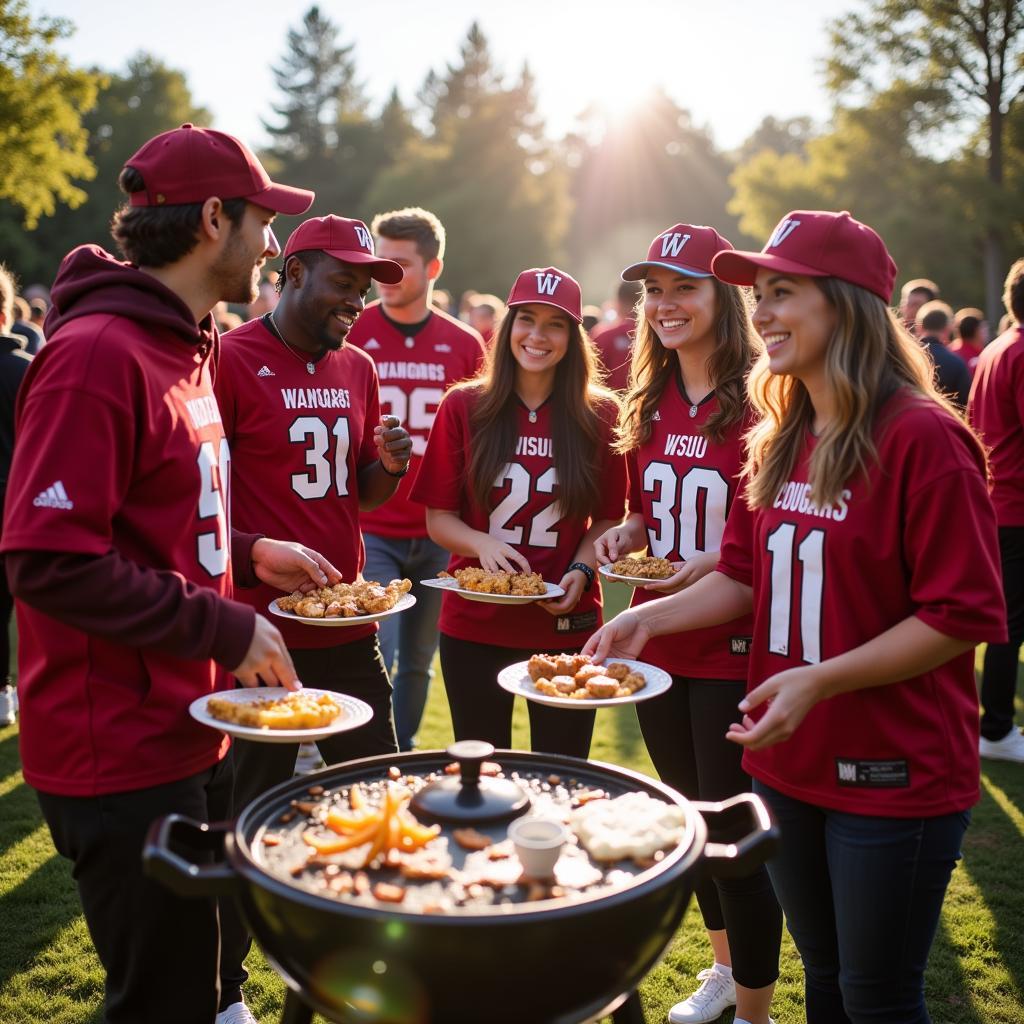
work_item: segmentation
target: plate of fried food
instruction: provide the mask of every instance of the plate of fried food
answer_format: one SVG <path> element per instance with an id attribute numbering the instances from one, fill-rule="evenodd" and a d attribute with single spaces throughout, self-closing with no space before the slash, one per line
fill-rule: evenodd
<path id="1" fill-rule="evenodd" d="M 476 566 L 457 569 L 453 575 L 442 571 L 437 578 L 419 581 L 425 586 L 450 591 L 468 600 L 499 604 L 522 604 L 561 597 L 565 592 L 561 586 L 544 581 L 538 573 L 512 573 L 500 571 L 492 572 Z"/>
<path id="2" fill-rule="evenodd" d="M 297 743 L 313 741 L 362 726 L 373 718 L 373 709 L 364 701 L 344 694 L 312 688 L 290 691 L 282 687 L 255 687 L 221 691 L 201 697 L 191 703 L 189 712 L 198 722 L 238 738 L 273 743 Z"/>
<path id="3" fill-rule="evenodd" d="M 567 653 L 547 655 L 538 654 L 502 669 L 498 676 L 498 683 L 506 691 L 536 702 L 559 707 L 581 709 L 634 703 L 663 694 L 672 684 L 672 676 L 661 668 L 635 660 L 621 659 L 597 666 L 588 655 Z"/>
<path id="4" fill-rule="evenodd" d="M 316 589 L 307 594 L 298 591 L 270 602 L 268 609 L 273 615 L 315 626 L 352 626 L 375 622 L 384 617 L 404 611 L 416 604 L 416 598 L 410 592 L 413 583 L 407 579 L 390 581 L 386 586 L 376 582 L 360 580 L 351 584 L 341 583 Z"/>
<path id="5" fill-rule="evenodd" d="M 612 563 L 599 566 L 598 572 L 609 580 L 637 586 L 642 586 L 668 578 L 676 572 L 671 562 L 664 558 L 643 556 L 622 558 Z"/>

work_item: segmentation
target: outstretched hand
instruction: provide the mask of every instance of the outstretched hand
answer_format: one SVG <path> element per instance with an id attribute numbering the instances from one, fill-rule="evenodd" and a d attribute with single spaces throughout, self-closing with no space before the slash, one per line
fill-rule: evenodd
<path id="1" fill-rule="evenodd" d="M 738 705 L 744 716 L 742 722 L 731 724 L 725 738 L 751 749 L 760 749 L 789 739 L 794 733 L 813 706 L 825 696 L 819 676 L 818 666 L 801 666 L 778 673 L 754 688 Z M 755 722 L 748 712 L 764 704 L 767 708 L 761 718 Z"/>
<path id="2" fill-rule="evenodd" d="M 298 543 L 261 538 L 253 546 L 251 556 L 255 573 L 260 580 L 280 590 L 287 592 L 298 590 L 308 592 L 316 588 L 341 582 L 342 574 L 319 552 Z"/>

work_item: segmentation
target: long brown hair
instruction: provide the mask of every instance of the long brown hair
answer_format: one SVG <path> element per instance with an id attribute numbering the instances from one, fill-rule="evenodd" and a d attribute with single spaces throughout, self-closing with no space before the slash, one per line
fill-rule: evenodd
<path id="1" fill-rule="evenodd" d="M 835 504 L 845 484 L 857 473 L 865 473 L 877 454 L 873 433 L 881 408 L 900 388 L 933 402 L 959 418 L 958 410 L 936 389 L 930 358 L 879 297 L 859 286 L 834 278 L 813 277 L 809 280 L 819 287 L 837 314 L 837 324 L 826 348 L 825 378 L 836 404 L 836 417 L 824 430 L 809 461 L 810 500 L 819 507 Z M 789 479 L 815 415 L 809 393 L 801 381 L 787 374 L 771 374 L 766 353 L 751 371 L 748 388 L 751 402 L 763 418 L 747 433 L 748 455 L 745 470 L 749 478 L 747 498 L 750 507 L 769 507 Z"/>
<path id="2" fill-rule="evenodd" d="M 715 291 L 715 347 L 708 360 L 708 374 L 714 385 L 718 406 L 701 431 L 716 443 L 721 442 L 730 428 L 743 418 L 746 401 L 746 377 L 765 347 L 752 324 L 747 297 L 741 289 L 712 278 Z M 644 314 L 644 297 L 642 293 L 636 308 L 636 333 L 631 360 L 629 384 L 617 430 L 616 450 L 625 453 L 646 442 L 651 434 L 651 421 L 666 387 L 680 370 L 677 354 L 663 345 Z"/>
<path id="3" fill-rule="evenodd" d="M 558 484 L 558 498 L 562 519 L 586 520 L 599 505 L 601 489 L 602 441 L 599 407 L 607 402 L 617 409 L 618 403 L 613 393 L 601 387 L 597 356 L 585 331 L 568 316 L 568 350 L 556 367 L 554 386 L 550 399 L 553 458 Z M 493 339 L 479 378 L 455 386 L 470 391 L 475 398 L 469 415 L 472 438 L 468 487 L 480 507 L 490 512 L 494 482 L 514 456 L 517 437 L 516 361 L 509 342 L 517 308 L 508 309 Z"/>

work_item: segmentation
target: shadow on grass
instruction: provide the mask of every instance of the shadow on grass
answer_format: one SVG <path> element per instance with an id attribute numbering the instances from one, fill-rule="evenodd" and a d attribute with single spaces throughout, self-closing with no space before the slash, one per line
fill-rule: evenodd
<path id="1" fill-rule="evenodd" d="M 971 996 L 972 981 L 965 969 L 962 951 L 951 935 L 944 920 L 940 920 L 940 925 L 929 955 L 925 981 L 927 1007 L 933 1020 L 954 1022 L 958 1024 L 989 1024 L 989 1020 L 978 1015 Z"/>
<path id="2" fill-rule="evenodd" d="M 31 788 L 21 782 L 0 798 L 0 857 L 34 831 L 42 822 L 41 813 L 35 795 Z"/>
<path id="3" fill-rule="evenodd" d="M 0 737 L 0 775 L 5 775 L 12 771 L 20 768 L 20 759 L 18 747 L 19 739 L 18 729 L 5 729 L 1 731 L 7 734 Z"/>
<path id="4" fill-rule="evenodd" d="M 54 852 L 20 883 L 0 898 L 0 917 L 3 940 L 0 944 L 0 986 L 6 984 L 14 975 L 24 971 L 53 943 L 59 932 L 82 913 L 78 897 L 70 876 L 68 863 Z"/>

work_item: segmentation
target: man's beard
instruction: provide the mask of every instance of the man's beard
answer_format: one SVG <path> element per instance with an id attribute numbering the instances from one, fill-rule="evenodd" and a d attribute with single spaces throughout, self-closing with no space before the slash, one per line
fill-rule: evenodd
<path id="1" fill-rule="evenodd" d="M 227 244 L 210 271 L 211 277 L 216 284 L 220 300 L 232 303 L 248 305 L 256 301 L 258 297 L 259 276 L 257 267 L 258 257 L 247 251 L 244 241 L 237 227 L 233 226 Z"/>

